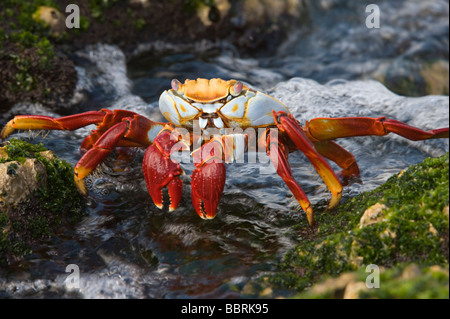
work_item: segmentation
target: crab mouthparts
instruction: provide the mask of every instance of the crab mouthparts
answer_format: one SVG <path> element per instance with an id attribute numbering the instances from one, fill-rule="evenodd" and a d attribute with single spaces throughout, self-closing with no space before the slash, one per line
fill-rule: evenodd
<path id="1" fill-rule="evenodd" d="M 225 127 L 223 120 L 221 119 L 217 113 L 203 113 L 198 119 L 199 126 L 202 130 L 208 127 L 216 128 L 220 129 Z"/>

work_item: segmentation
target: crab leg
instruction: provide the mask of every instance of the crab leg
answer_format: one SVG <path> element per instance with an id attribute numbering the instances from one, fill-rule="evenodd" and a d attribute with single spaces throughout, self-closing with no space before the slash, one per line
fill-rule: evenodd
<path id="1" fill-rule="evenodd" d="M 335 175 L 339 177 L 342 184 L 344 186 L 348 185 L 351 181 L 359 178 L 360 174 L 359 168 L 353 155 L 333 141 L 314 141 L 313 143 L 316 150 L 323 156 L 339 165 L 343 169 Z"/>
<path id="2" fill-rule="evenodd" d="M 306 195 L 294 178 L 288 161 L 288 153 L 285 146 L 277 139 L 279 138 L 273 138 L 269 132 L 268 142 L 269 146 L 267 152 L 272 161 L 273 162 L 278 174 L 283 180 L 292 192 L 302 208 L 306 213 L 308 221 L 311 226 L 314 225 L 314 219 L 313 212 L 311 204 Z"/>
<path id="3" fill-rule="evenodd" d="M 101 136 L 105 132 L 114 125 L 121 122 L 125 118 L 130 117 L 132 118 L 136 113 L 124 110 L 116 110 L 112 111 L 107 109 L 103 109 L 99 111 L 92 111 L 58 118 L 54 118 L 49 116 L 31 115 L 22 115 L 16 116 L 6 124 L 1 133 L 0 138 L 5 139 L 16 130 L 66 130 L 70 131 L 78 129 L 85 126 L 93 124 L 98 125 L 96 129 L 89 136 L 84 139 L 80 148 L 83 150 L 89 150 Z M 121 144 L 128 144 L 122 146 L 140 146 L 128 140 L 128 143 L 124 142 Z"/>
<path id="4" fill-rule="evenodd" d="M 16 116 L 5 125 L 0 134 L 0 138 L 4 140 L 16 130 L 74 130 L 92 124 L 98 124 L 102 122 L 106 114 L 102 111 L 90 111 L 83 113 L 77 114 L 59 118 L 54 118 L 49 116 L 31 115 L 20 115 Z"/>
<path id="5" fill-rule="evenodd" d="M 362 136 L 370 135 L 383 136 L 390 133 L 394 133 L 414 141 L 449 137 L 449 127 L 427 131 L 419 129 L 396 120 L 389 119 L 385 117 L 376 118 L 358 117 L 349 117 L 347 118 L 317 118 L 307 122 L 305 126 L 308 136 L 315 140 L 328 140 L 345 137 Z"/>
<path id="6" fill-rule="evenodd" d="M 143 171 L 148 191 L 153 201 L 158 208 L 163 208 L 163 188 L 167 187 L 170 198 L 169 211 L 172 211 L 176 209 L 181 200 L 182 190 L 183 183 L 179 177 L 181 175 L 182 171 L 179 164 L 170 158 L 174 146 L 178 142 L 171 133 L 173 129 L 167 125 L 157 136 L 154 140 L 152 145 L 148 147 L 145 153 L 143 163 Z"/>
<path id="7" fill-rule="evenodd" d="M 155 130 L 159 131 L 163 128 L 163 124 L 152 121 L 139 115 L 134 115 L 134 118 L 126 118 L 121 122 L 114 125 L 105 132 L 80 159 L 74 168 L 75 174 L 75 181 L 80 191 L 85 195 L 86 191 L 83 180 L 87 176 L 102 162 L 105 160 L 113 149 L 119 146 L 129 146 L 130 142 L 132 145 L 147 146 L 153 142 L 151 132 Z"/>
<path id="8" fill-rule="evenodd" d="M 281 132 L 285 133 L 296 146 L 299 150 L 303 152 L 313 165 L 320 176 L 332 194 L 332 196 L 328 206 L 329 209 L 336 207 L 338 204 L 342 195 L 342 186 L 338 178 L 328 163 L 316 150 L 314 146 L 295 119 L 289 114 L 281 111 L 277 113 L 273 112 L 274 118 L 277 125 Z"/>
<path id="9" fill-rule="evenodd" d="M 200 217 L 204 219 L 213 219 L 216 215 L 217 208 L 224 189 L 226 174 L 225 164 L 223 162 L 224 151 L 225 147 L 222 138 L 216 138 L 205 144 L 199 149 L 193 152 L 194 163 L 196 167 L 191 176 L 191 195 L 194 208 Z"/>
<path id="10" fill-rule="evenodd" d="M 84 139 L 81 145 L 80 149 L 84 151 L 89 150 L 102 135 L 110 128 L 116 124 L 121 122 L 124 118 L 133 118 L 136 113 L 134 112 L 123 110 L 116 110 L 112 111 L 107 109 L 103 109 L 100 111 L 104 112 L 104 116 L 101 123 L 97 127 L 93 132 Z M 138 145 L 126 145 L 129 146 L 140 146 Z"/>

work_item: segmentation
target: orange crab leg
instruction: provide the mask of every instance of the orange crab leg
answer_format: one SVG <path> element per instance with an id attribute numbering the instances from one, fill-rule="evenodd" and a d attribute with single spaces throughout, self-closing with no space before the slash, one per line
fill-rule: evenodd
<path id="1" fill-rule="evenodd" d="M 82 113 L 59 118 L 54 118 L 49 116 L 31 115 L 20 115 L 16 116 L 5 125 L 0 134 L 0 138 L 4 140 L 16 130 L 74 130 L 92 124 L 100 124 L 105 116 L 105 113 L 101 111 L 90 111 L 88 112 Z"/>
<path id="2" fill-rule="evenodd" d="M 299 150 L 303 152 L 313 165 L 320 176 L 332 194 L 332 196 L 328 206 L 329 209 L 336 207 L 341 199 L 342 193 L 342 186 L 338 178 L 326 160 L 319 154 L 298 123 L 290 114 L 281 111 L 277 113 L 273 112 L 274 118 L 280 131 L 286 134 Z"/>
<path id="3" fill-rule="evenodd" d="M 120 122 L 114 125 L 106 131 L 82 157 L 78 162 L 74 169 L 75 173 L 75 181 L 80 191 L 85 194 L 86 192 L 84 185 L 83 179 L 87 176 L 102 162 L 106 159 L 112 150 L 118 146 L 123 146 L 129 143 L 140 146 L 146 146 L 151 145 L 152 141 L 148 134 L 151 130 L 156 130 L 160 131 L 163 127 L 163 124 L 154 122 L 139 115 L 134 115 L 134 118 L 125 118 Z"/>
<path id="4" fill-rule="evenodd" d="M 128 125 L 126 122 L 122 122 L 115 125 L 105 132 L 97 141 L 92 148 L 87 151 L 81 158 L 78 162 L 75 167 L 75 172 L 76 178 L 82 180 L 87 176 L 102 162 L 106 159 L 112 150 L 116 147 L 118 143 L 124 136 L 128 129 Z"/>
<path id="5" fill-rule="evenodd" d="M 269 147 L 267 152 L 273 163 L 279 176 L 280 176 L 292 192 L 294 196 L 297 200 L 302 208 L 306 213 L 307 218 L 310 225 L 313 226 L 314 224 L 314 219 L 313 212 L 311 204 L 306 195 L 294 178 L 288 161 L 288 153 L 284 145 L 279 142 L 278 138 L 274 138 L 269 135 L 268 139 L 268 143 Z"/>
<path id="6" fill-rule="evenodd" d="M 81 145 L 80 149 L 84 151 L 89 150 L 102 135 L 110 128 L 116 124 L 121 122 L 124 118 L 132 118 L 137 114 L 134 112 L 123 110 L 116 110 L 112 111 L 107 109 L 103 109 L 100 111 L 104 112 L 104 116 L 101 123 L 97 127 L 91 134 L 84 139 Z M 140 146 L 130 143 L 132 145 L 121 145 L 124 146 Z M 121 141 L 121 144 L 126 144 L 126 141 Z"/>
<path id="7" fill-rule="evenodd" d="M 347 118 L 317 118 L 307 122 L 305 126 L 308 135 L 314 140 L 330 140 L 344 137 L 363 136 L 370 135 L 383 136 L 390 133 L 394 133 L 414 141 L 439 138 L 449 138 L 449 128 L 443 128 L 434 130 L 426 131 L 419 129 L 396 120 L 389 119 L 385 117 L 376 118 L 358 117 L 349 117 Z"/>
<path id="8" fill-rule="evenodd" d="M 343 169 L 337 173 L 338 178 L 339 177 L 342 184 L 344 186 L 348 185 L 350 181 L 354 180 L 359 178 L 360 174 L 359 168 L 357 164 L 354 156 L 349 152 L 334 142 L 332 141 L 314 141 L 313 144 L 316 150 L 323 156 L 339 165 Z"/>

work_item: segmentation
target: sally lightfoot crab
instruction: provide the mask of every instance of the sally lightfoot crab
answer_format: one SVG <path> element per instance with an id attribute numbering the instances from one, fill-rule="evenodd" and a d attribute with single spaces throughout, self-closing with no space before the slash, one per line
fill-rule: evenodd
<path id="1" fill-rule="evenodd" d="M 172 88 L 162 93 L 159 100 L 160 110 L 169 123 L 154 122 L 132 111 L 103 109 L 57 118 L 35 115 L 18 115 L 8 122 L 1 132 L 0 136 L 3 141 L 16 130 L 74 130 L 92 124 L 98 125 L 96 129 L 82 141 L 81 149 L 84 153 L 74 169 L 75 182 L 82 193 L 86 193 L 84 179 L 117 147 L 145 147 L 143 170 L 148 191 L 156 206 L 163 208 L 163 188 L 167 186 L 170 199 L 169 210 L 175 210 L 180 203 L 183 183 L 180 178 L 182 170 L 178 161 L 174 159 L 174 154 L 185 151 L 191 152 L 195 167 L 191 179 L 191 194 L 193 206 L 201 218 L 210 219 L 215 217 L 218 204 L 224 188 L 226 171 L 225 164 L 243 156 L 250 149 L 251 141 L 257 140 L 273 163 L 277 172 L 290 189 L 304 211 L 310 224 L 314 223 L 312 206 L 306 195 L 294 178 L 288 160 L 288 153 L 299 150 L 304 153 L 331 192 L 331 198 L 328 207 L 332 208 L 339 204 L 343 186 L 351 180 L 359 177 L 359 169 L 354 156 L 332 140 L 339 138 L 370 135 L 383 136 L 393 132 L 413 141 L 449 137 L 449 128 L 425 131 L 386 117 L 373 118 L 363 117 L 329 118 L 316 118 L 308 121 L 302 126 L 282 103 L 267 95 L 252 89 L 237 80 L 203 79 L 186 80 L 184 84 L 174 79 L 171 84 Z M 326 159 L 333 161 L 341 168 L 341 172 L 335 173 Z M 251 133 L 257 128 L 258 134 Z"/>

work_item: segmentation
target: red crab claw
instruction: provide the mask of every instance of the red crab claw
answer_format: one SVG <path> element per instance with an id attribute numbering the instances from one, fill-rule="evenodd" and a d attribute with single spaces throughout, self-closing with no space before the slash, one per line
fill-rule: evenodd
<path id="1" fill-rule="evenodd" d="M 219 202 L 224 188 L 226 173 L 225 165 L 222 160 L 222 154 L 223 146 L 221 142 L 217 140 L 214 140 L 204 145 L 193 153 L 194 161 L 196 168 L 191 176 L 191 194 L 194 207 L 199 216 L 203 219 L 211 219 L 215 218 Z"/>
<path id="2" fill-rule="evenodd" d="M 152 145 L 148 147 L 144 155 L 143 166 L 144 175 L 148 191 L 153 200 L 153 201 L 158 208 L 163 208 L 163 188 L 167 186 L 170 198 L 169 211 L 175 210 L 178 206 L 181 200 L 183 183 L 179 177 L 182 172 L 179 163 L 170 159 L 171 151 L 172 147 L 178 142 L 171 136 L 170 130 L 163 130 L 155 139 Z"/>

